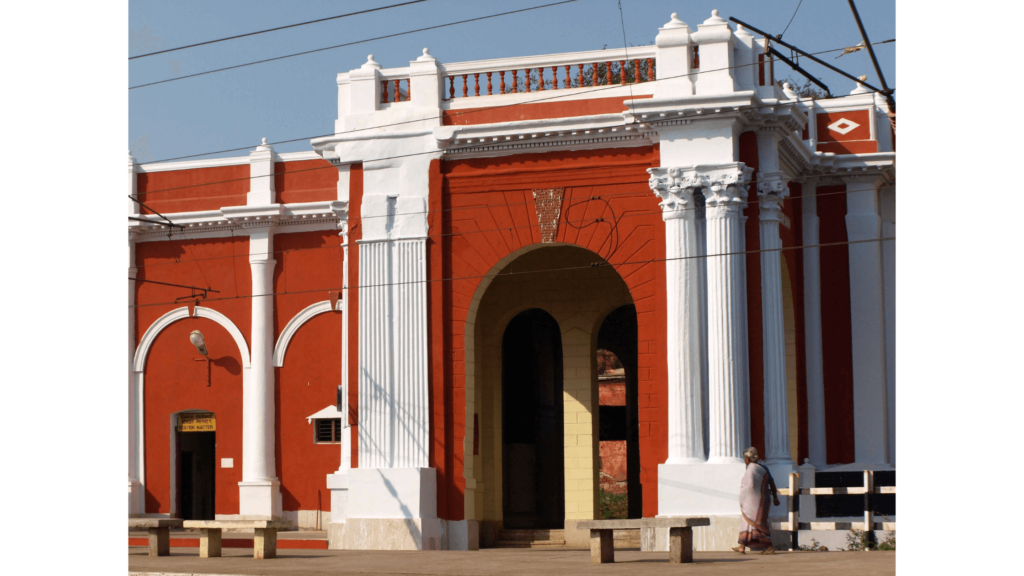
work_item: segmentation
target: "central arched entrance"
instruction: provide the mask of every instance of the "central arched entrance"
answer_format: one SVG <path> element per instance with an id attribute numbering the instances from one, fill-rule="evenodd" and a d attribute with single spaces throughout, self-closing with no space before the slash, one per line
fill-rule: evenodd
<path id="1" fill-rule="evenodd" d="M 625 306 L 634 317 L 632 295 L 622 276 L 595 252 L 573 245 L 553 243 L 528 246 L 502 259 L 479 285 L 469 305 L 466 327 L 466 392 L 467 452 L 473 450 L 464 467 L 467 483 L 466 518 L 480 521 L 480 546 L 487 547 L 525 538 L 527 531 L 534 540 L 564 541 L 568 545 L 586 545 L 590 532 L 575 529 L 577 521 L 601 517 L 600 406 L 598 364 L 599 333 L 610 314 Z M 637 337 L 634 327 L 606 339 L 633 364 Z M 630 385 L 630 409 L 636 410 L 636 385 Z M 630 445 L 637 446 L 632 433 Z M 639 373 L 633 368 L 630 379 Z M 614 321 L 609 326 L 623 325 Z"/>
<path id="2" fill-rule="evenodd" d="M 507 325 L 502 340 L 502 439 L 504 480 L 503 503 L 504 527 L 511 529 L 555 529 L 563 527 L 565 507 L 563 466 L 563 374 L 561 336 L 558 324 L 552 316 L 540 309 L 534 308 L 521 312 Z"/>

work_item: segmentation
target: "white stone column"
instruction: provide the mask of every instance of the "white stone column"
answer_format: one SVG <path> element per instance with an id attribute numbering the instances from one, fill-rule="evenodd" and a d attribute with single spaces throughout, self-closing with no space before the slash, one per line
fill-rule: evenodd
<path id="1" fill-rule="evenodd" d="M 683 169 L 648 169 L 651 174 L 650 186 L 661 199 L 666 241 L 666 270 L 668 373 L 668 429 L 669 451 L 667 465 L 701 463 L 705 461 L 703 435 L 701 366 L 701 342 L 703 338 L 700 323 L 701 296 L 699 286 L 700 270 L 694 197 L 702 183 L 700 177 L 695 174 L 684 174 Z"/>
<path id="2" fill-rule="evenodd" d="M 327 487 L 331 492 L 331 515 L 328 527 L 328 548 L 337 549 L 342 547 L 344 526 L 348 515 L 349 489 L 349 474 L 351 467 L 351 426 L 349 420 L 349 376 L 348 372 L 349 364 L 349 298 L 353 291 L 349 289 L 349 244 L 347 212 L 338 225 L 342 237 L 343 261 L 342 322 L 341 357 L 341 375 L 339 389 L 340 398 L 338 404 L 341 415 L 342 427 L 339 468 L 335 473 L 327 475 L 326 481 Z M 342 179 L 348 175 L 346 168 L 341 174 Z"/>
<path id="3" fill-rule="evenodd" d="M 808 428 L 809 461 L 819 467 L 827 465 L 822 339 L 821 308 L 820 249 L 816 247 L 819 243 L 819 221 L 816 205 L 816 192 L 817 182 L 814 178 L 804 181 L 802 185 L 802 218 L 803 244 L 810 247 L 804 249 L 804 303 Z"/>
<path id="4" fill-rule="evenodd" d="M 701 377 L 701 415 L 703 424 L 702 438 L 704 449 L 703 456 L 706 460 L 710 440 L 708 427 L 709 415 L 709 376 L 708 353 L 708 310 L 707 269 L 707 226 L 705 200 L 703 193 L 694 193 L 695 219 L 697 233 L 698 279 L 697 284 L 699 292 L 699 333 Z"/>
<path id="5" fill-rule="evenodd" d="M 274 150 L 264 140 L 250 155 L 250 189 L 247 195 L 247 206 L 254 214 L 266 212 L 267 216 L 255 216 L 255 221 L 265 218 L 266 224 L 249 228 L 249 258 L 252 280 L 250 355 L 251 359 L 248 380 L 243 379 L 243 441 L 242 480 L 239 484 L 239 509 L 241 517 L 256 519 L 280 518 L 282 514 L 279 482 L 276 476 L 275 455 L 275 405 L 274 398 L 275 376 L 273 365 L 273 275 L 276 261 L 273 257 L 273 216 L 276 191 L 274 181 Z"/>
<path id="6" fill-rule="evenodd" d="M 135 264 L 135 244 L 133 232 L 129 228 L 128 245 L 128 386 L 129 411 L 128 510 L 130 516 L 144 513 L 144 491 L 140 472 L 139 435 L 139 395 L 137 389 L 136 377 L 133 367 L 135 352 L 135 283 L 132 279 L 137 277 L 137 268 Z M 128 171 L 130 178 L 129 193 L 134 197 L 137 191 L 136 162 L 129 151 Z M 129 199 L 129 216 L 137 217 L 139 213 L 138 204 Z"/>
<path id="7" fill-rule="evenodd" d="M 243 388 L 243 479 L 240 483 L 240 514 L 246 518 L 279 518 L 281 514 L 279 483 L 275 471 L 275 429 L 273 349 L 273 274 L 276 263 L 273 257 L 273 230 L 269 226 L 250 230 L 250 264 L 252 280 L 251 365 L 248 383 Z"/>
<path id="8" fill-rule="evenodd" d="M 758 176 L 758 192 L 760 211 L 759 227 L 760 247 L 763 354 L 764 362 L 764 398 L 765 458 L 768 464 L 793 464 L 790 451 L 785 336 L 781 268 L 781 252 L 782 244 L 779 232 L 782 204 L 790 192 L 782 172 L 761 172 Z"/>
<path id="9" fill-rule="evenodd" d="M 895 240 L 883 240 L 881 244 L 883 263 L 883 275 L 885 306 L 886 362 L 888 417 L 889 463 L 895 467 L 896 453 L 896 433 L 895 354 L 895 320 L 896 292 L 895 288 L 896 256 Z M 879 189 L 882 220 L 882 238 L 895 238 L 895 188 L 887 186 Z"/>
<path id="10" fill-rule="evenodd" d="M 875 184 L 877 176 L 867 177 L 853 177 L 845 179 L 847 207 L 846 225 L 849 242 L 849 252 L 854 400 L 855 455 L 857 464 L 886 464 L 888 460 L 888 406 L 887 397 L 884 317 L 885 313 L 880 239 L 881 221 Z"/>
<path id="11" fill-rule="evenodd" d="M 740 245 L 743 206 L 752 170 L 739 163 L 705 172 L 707 187 L 703 189 L 706 197 L 708 270 L 709 408 L 710 415 L 709 430 L 710 443 L 709 463 L 734 463 L 742 460 L 743 440 L 743 398 L 742 381 L 747 358 L 743 356 L 741 336 L 745 334 L 745 317 L 741 309 L 743 300 L 737 293 L 744 290 L 740 268 L 745 269 L 743 252 L 744 247 Z"/>

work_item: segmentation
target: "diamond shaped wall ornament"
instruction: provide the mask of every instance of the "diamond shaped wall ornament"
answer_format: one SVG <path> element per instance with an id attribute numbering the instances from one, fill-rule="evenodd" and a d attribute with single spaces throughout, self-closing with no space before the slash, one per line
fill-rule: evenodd
<path id="1" fill-rule="evenodd" d="M 837 132 L 841 135 L 845 135 L 851 131 L 859 127 L 861 125 L 845 118 L 842 118 L 827 126 L 830 130 Z"/>

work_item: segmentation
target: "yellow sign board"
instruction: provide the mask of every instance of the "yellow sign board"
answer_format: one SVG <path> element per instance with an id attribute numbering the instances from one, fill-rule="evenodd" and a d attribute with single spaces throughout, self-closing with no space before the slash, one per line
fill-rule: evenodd
<path id="1" fill-rule="evenodd" d="M 216 420 L 214 414 L 204 413 L 187 413 L 178 415 L 178 431 L 183 432 L 211 432 L 216 430 Z"/>

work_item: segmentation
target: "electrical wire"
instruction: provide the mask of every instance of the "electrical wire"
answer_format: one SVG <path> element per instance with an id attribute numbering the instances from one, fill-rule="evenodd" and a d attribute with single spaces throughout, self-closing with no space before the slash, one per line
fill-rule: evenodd
<path id="1" fill-rule="evenodd" d="M 423 237 L 429 239 L 446 238 L 484 233 L 499 232 L 514 230 L 540 228 L 539 223 L 519 226 L 505 227 L 450 233 L 429 234 Z M 344 248 L 341 245 L 271 251 L 241 255 L 219 256 L 199 259 L 195 261 L 221 260 L 231 258 L 247 258 L 251 255 L 264 256 L 318 250 Z M 615 196 L 631 196 L 657 199 L 656 195 L 649 191 L 644 193 L 632 191 L 618 194 L 598 195 L 582 199 L 576 205 L 591 200 L 603 200 Z M 849 193 L 845 190 L 832 192 L 826 192 L 786 197 L 786 201 L 812 197 L 816 198 Z M 575 224 L 590 223 L 583 227 L 609 221 L 603 217 L 563 222 L 571 227 L 581 229 Z M 615 226 L 618 218 L 622 218 L 662 214 L 664 210 L 657 210 L 628 212 L 616 218 Z M 193 261 L 175 261 L 173 262 L 159 262 L 134 266 L 139 269 L 178 264 L 186 264 Z M 502 208 L 506 206 L 510 206 L 532 204 L 528 202 L 523 202 L 493 206 L 489 205 L 461 207 L 467 209 Z M 675 210 L 678 212 L 694 211 L 706 208 L 694 206 Z M 746 201 L 747 206 L 760 202 L 759 198 Z M 409 214 L 421 214 L 424 212 L 417 212 Z"/>
<path id="2" fill-rule="evenodd" d="M 413 0 L 403 3 L 380 7 L 344 14 L 288 25 L 242 34 L 198 43 L 129 57 L 128 60 L 133 60 L 166 53 L 242 38 L 306 25 L 317 23 L 389 9 L 424 2 L 428 0 Z"/>
<path id="3" fill-rule="evenodd" d="M 528 101 L 456 111 L 454 115 L 460 117 L 472 114 L 519 106 L 618 88 L 623 85 L 607 85 L 568 93 L 564 93 L 533 99 Z M 252 145 L 246 146 L 168 158 L 145 163 L 151 165 L 211 155 L 253 149 Z M 658 78 L 647 82 L 656 82 L 698 75 L 702 73 L 709 73 L 760 65 L 760 63 L 751 63 L 716 69 L 700 70 L 686 74 Z M 433 120 L 437 120 L 435 116 L 384 124 L 370 127 L 349 130 L 343 133 L 347 134 Z M 336 136 L 336 132 L 277 141 L 266 143 L 270 145 L 285 144 L 325 137 Z M 845 47 L 810 53 L 814 55 L 825 54 L 845 50 Z M 859 95 L 848 94 L 818 100 L 829 100 Z M 872 43 L 877 45 L 895 42 L 896 38 Z"/>
<path id="4" fill-rule="evenodd" d="M 802 0 L 800 0 L 790 20 L 787 24 L 782 33 L 781 33 L 776 37 L 780 40 L 786 32 L 793 21 L 802 4 Z"/>
<path id="5" fill-rule="evenodd" d="M 479 275 L 362 285 L 351 287 L 323 288 L 288 292 L 270 293 L 255 295 L 242 295 L 206 299 L 202 302 L 244 299 L 256 297 L 279 296 L 321 292 L 335 292 L 404 285 L 467 280 L 518 276 L 541 273 L 591 269 L 607 267 L 619 268 L 623 266 L 640 265 L 672 261 L 701 259 L 775 252 L 854 245 L 874 242 L 895 241 L 895 236 L 889 237 L 815 244 L 768 249 L 748 250 L 708 255 L 698 255 L 630 261 L 617 263 L 603 262 L 595 262 L 585 266 L 575 266 L 536 270 L 502 272 Z M 136 308 L 180 304 L 181 300 L 173 302 L 166 302 L 129 305 L 129 308 Z"/>
<path id="6" fill-rule="evenodd" d="M 580 1 L 578 0 L 563 0 L 558 2 L 517 10 L 454 22 L 397 33 L 311 50 L 241 64 L 163 80 L 132 86 L 127 89 L 131 90 L 216 73 L 299 56 L 385 39 L 472 22 L 565 4 Z"/>
<path id="7" fill-rule="evenodd" d="M 173 187 L 135 193 L 137 197 L 145 194 L 148 202 L 150 194 L 166 192 L 241 181 L 249 181 L 259 178 L 277 177 L 278 173 L 252 177 L 251 176 Z M 443 154 L 445 150 L 431 150 L 425 151 L 372 159 L 364 159 L 360 163 L 376 162 L 430 154 Z M 332 165 L 293 170 L 285 174 L 294 174 L 304 172 L 338 168 Z M 756 109 L 777 106 L 774 104 L 754 105 L 746 108 L 740 107 L 740 109 Z M 198 196 L 186 199 L 190 200 L 198 200 L 214 198 L 232 197 L 224 196 L 210 197 Z M 864 94 L 850 94 L 831 98 L 831 100 L 848 97 L 860 96 Z"/>

